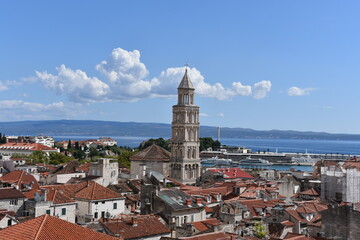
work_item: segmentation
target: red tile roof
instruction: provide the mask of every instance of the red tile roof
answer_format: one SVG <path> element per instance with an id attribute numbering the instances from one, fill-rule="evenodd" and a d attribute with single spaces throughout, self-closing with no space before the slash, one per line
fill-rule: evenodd
<path id="1" fill-rule="evenodd" d="M 53 148 L 37 143 L 7 143 L 0 145 L 0 151 L 1 149 L 6 150 L 16 150 L 33 151 L 47 151 L 51 150 L 53 151 L 57 151 L 57 149 Z"/>
<path id="2" fill-rule="evenodd" d="M 296 225 L 294 223 L 287 220 L 282 222 L 281 223 L 281 224 L 287 227 L 290 227 Z"/>
<path id="3" fill-rule="evenodd" d="M 313 188 L 311 188 L 305 191 L 301 192 L 300 193 L 300 194 L 314 196 L 319 196 L 319 193 Z"/>
<path id="4" fill-rule="evenodd" d="M 111 220 L 102 223 L 107 230 L 114 235 L 119 234 L 122 238 L 127 239 L 135 239 L 144 238 L 156 235 L 167 234 L 172 231 L 161 222 L 159 221 L 158 217 L 151 215 L 141 215 L 139 216 L 125 217 L 121 219 Z"/>
<path id="5" fill-rule="evenodd" d="M 208 170 L 214 173 L 222 173 L 225 180 L 226 179 L 233 179 L 242 178 L 253 179 L 254 177 L 240 169 L 241 168 L 217 168 L 213 169 L 210 169 Z"/>
<path id="6" fill-rule="evenodd" d="M 237 238 L 233 235 L 228 233 L 220 232 L 211 232 L 213 233 L 208 233 L 194 236 L 190 237 L 181 237 L 178 239 L 195 240 L 232 240 Z"/>
<path id="7" fill-rule="evenodd" d="M 22 184 L 29 185 L 31 185 L 31 189 L 35 189 L 39 187 L 39 185 L 37 181 L 34 176 L 24 171 L 19 170 L 15 170 L 15 171 L 10 172 L 1 177 L 0 178 L 0 182 L 5 183 L 11 184 L 15 184 L 18 188 L 18 189 L 22 190 L 23 188 Z"/>
<path id="8" fill-rule="evenodd" d="M 141 151 L 137 153 L 130 157 L 130 160 L 133 161 L 158 161 L 169 161 L 171 156 L 171 153 L 159 146 L 154 144 L 152 144 L 152 145 Z"/>
<path id="9" fill-rule="evenodd" d="M 22 192 L 18 190 L 13 188 L 0 188 L 0 199 L 10 199 L 21 198 L 25 198 L 24 194 L 20 193 Z"/>
<path id="10" fill-rule="evenodd" d="M 67 240 L 87 240 L 91 239 L 104 240 L 116 240 L 117 238 L 82 227 L 76 224 L 71 223 L 52 216 L 47 215 L 43 215 L 38 217 L 19 224 L 8 227 L 4 229 L 0 230 L 0 240 L 60 240 L 58 239 Z"/>
<path id="11" fill-rule="evenodd" d="M 69 198 L 71 197 L 66 196 L 62 190 L 52 189 L 45 189 L 46 193 L 46 200 L 44 201 L 51 201 L 55 204 L 59 204 L 75 202 L 76 201 Z M 30 199 L 34 199 L 35 195 L 35 193 L 39 193 L 41 195 L 43 194 L 41 190 L 42 189 L 36 189 L 25 193 L 26 198 Z"/>
<path id="12" fill-rule="evenodd" d="M 124 197 L 122 195 L 95 182 L 89 182 L 86 187 L 83 188 L 75 194 L 75 198 L 77 199 L 94 200 L 116 199 Z"/>

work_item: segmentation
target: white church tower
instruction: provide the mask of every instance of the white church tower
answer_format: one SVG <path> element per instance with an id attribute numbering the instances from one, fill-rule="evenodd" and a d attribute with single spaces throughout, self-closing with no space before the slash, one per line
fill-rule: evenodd
<path id="1" fill-rule="evenodd" d="M 185 73 L 179 86 L 178 87 L 178 101 L 177 105 L 174 105 L 172 109 L 173 114 L 171 148 L 170 171 L 170 177 L 185 184 L 193 184 L 200 175 L 199 138 L 199 107 L 194 105 L 194 95 L 195 89 L 188 75 L 186 67 Z"/>

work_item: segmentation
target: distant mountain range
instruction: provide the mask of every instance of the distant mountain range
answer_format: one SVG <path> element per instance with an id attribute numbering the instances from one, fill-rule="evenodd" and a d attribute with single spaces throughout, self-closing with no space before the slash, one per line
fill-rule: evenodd
<path id="1" fill-rule="evenodd" d="M 145 136 L 158 137 L 171 137 L 171 124 L 155 123 L 121 122 L 107 121 L 81 120 L 47 120 L 45 121 L 29 121 L 7 122 L 0 122 L 0 133 L 8 135 L 33 135 L 64 136 L 128 136 L 141 137 Z M 360 140 L 360 134 L 333 134 L 322 132 L 310 132 L 275 130 L 268 130 L 264 131 L 242 128 L 231 128 L 225 127 L 221 129 L 221 138 L 258 138 L 291 139 L 306 139 L 329 140 Z M 201 126 L 200 131 L 201 137 L 211 137 L 216 138 L 217 134 L 217 127 L 209 126 Z"/>

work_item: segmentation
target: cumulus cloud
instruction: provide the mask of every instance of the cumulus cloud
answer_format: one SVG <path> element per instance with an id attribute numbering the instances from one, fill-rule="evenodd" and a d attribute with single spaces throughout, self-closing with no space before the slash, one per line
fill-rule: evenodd
<path id="1" fill-rule="evenodd" d="M 79 102 L 88 102 L 105 101 L 109 87 L 107 84 L 95 77 L 88 77 L 86 73 L 80 70 L 73 70 L 68 68 L 64 65 L 57 68 L 58 73 L 57 75 L 53 75 L 46 72 L 40 72 L 36 71 L 36 76 L 42 83 L 46 88 L 56 91 L 56 93 L 61 94 L 66 93 L 72 101 Z"/>
<path id="2" fill-rule="evenodd" d="M 217 114 L 218 117 L 224 117 L 224 114 L 222 113 Z"/>
<path id="3" fill-rule="evenodd" d="M 119 48 L 115 48 L 107 59 L 96 65 L 96 69 L 102 77 L 89 77 L 83 70 L 73 70 L 63 65 L 57 68 L 57 74 L 50 74 L 45 71 L 41 72 L 37 71 L 35 78 L 28 78 L 27 81 L 40 81 L 47 88 L 53 90 L 59 94 L 67 94 L 70 100 L 77 102 L 135 101 L 142 98 L 151 97 L 167 97 L 176 95 L 176 89 L 183 76 L 185 69 L 184 67 L 169 68 L 161 72 L 158 77 L 148 78 L 149 72 L 144 64 L 140 59 L 141 56 L 139 50 L 129 51 Z M 221 100 L 225 100 L 235 96 L 252 96 L 257 99 L 264 98 L 271 89 L 271 85 L 270 81 L 262 81 L 254 84 L 254 86 L 244 85 L 240 82 L 233 82 L 230 88 L 226 88 L 220 83 L 211 84 L 205 81 L 204 77 L 198 69 L 189 67 L 188 72 L 198 95 L 205 97 L 215 98 Z"/>
<path id="4" fill-rule="evenodd" d="M 260 82 L 254 84 L 253 90 L 253 94 L 254 98 L 259 99 L 265 98 L 268 92 L 270 92 L 271 88 L 271 82 L 267 80 L 264 80 Z"/>
<path id="5" fill-rule="evenodd" d="M 0 81 L 0 91 L 4 91 L 9 89 L 9 86 L 16 85 L 20 85 L 20 82 L 14 81 Z"/>
<path id="6" fill-rule="evenodd" d="M 287 90 L 287 94 L 290 96 L 302 96 L 310 94 L 310 92 L 314 90 L 313 88 L 304 88 L 302 89 L 298 87 L 294 86 L 292 87 Z"/>

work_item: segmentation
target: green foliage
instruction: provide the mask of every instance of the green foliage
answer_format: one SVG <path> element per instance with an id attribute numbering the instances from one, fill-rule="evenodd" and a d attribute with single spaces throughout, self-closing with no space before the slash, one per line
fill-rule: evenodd
<path id="1" fill-rule="evenodd" d="M 136 151 L 122 151 L 120 155 L 118 156 L 118 160 L 119 164 L 121 164 L 128 168 L 130 168 L 131 163 L 130 158 L 130 157 L 136 153 Z"/>
<path id="2" fill-rule="evenodd" d="M 0 144 L 5 144 L 6 142 L 6 136 L 1 134 L 0 132 Z"/>
<path id="3" fill-rule="evenodd" d="M 34 151 L 34 152 L 30 154 L 28 158 L 31 162 L 33 164 L 43 163 L 47 163 L 48 159 L 48 157 L 45 152 L 41 151 Z"/>
<path id="4" fill-rule="evenodd" d="M 167 150 L 168 151 L 170 151 L 170 141 L 167 141 L 162 138 L 158 138 L 156 139 L 150 139 L 146 141 L 141 143 L 138 148 L 140 151 L 148 147 L 153 144 L 155 144 Z"/>
<path id="5" fill-rule="evenodd" d="M 254 225 L 254 229 L 253 227 L 256 237 L 257 237 L 261 239 L 265 239 L 267 237 L 268 233 L 266 230 L 266 229 L 264 225 L 261 221 L 257 221 Z"/>
<path id="6" fill-rule="evenodd" d="M 51 152 L 49 158 L 49 164 L 56 165 L 62 164 L 70 161 L 74 159 L 70 157 L 69 157 L 57 152 Z"/>
<path id="7" fill-rule="evenodd" d="M 209 148 L 215 149 L 216 148 L 220 147 L 221 145 L 222 144 L 218 141 L 217 140 L 215 141 L 210 137 L 204 137 L 206 138 L 202 138 L 198 139 L 200 140 L 200 151 L 203 151 Z"/>
<path id="8" fill-rule="evenodd" d="M 84 151 L 80 150 L 76 150 L 72 152 L 72 154 L 75 159 L 82 160 L 86 158 L 86 155 Z"/>

